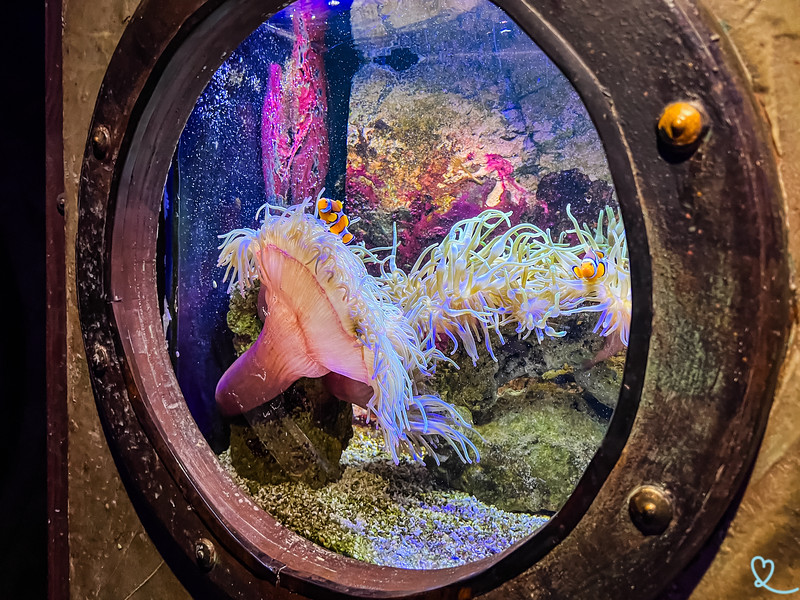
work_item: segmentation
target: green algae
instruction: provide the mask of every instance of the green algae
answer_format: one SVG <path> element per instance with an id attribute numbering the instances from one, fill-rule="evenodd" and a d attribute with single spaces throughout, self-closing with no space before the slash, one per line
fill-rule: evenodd
<path id="1" fill-rule="evenodd" d="M 232 466 L 229 451 L 220 456 L 221 462 L 240 486 L 248 491 L 256 503 L 286 527 L 314 542 L 341 554 L 374 564 L 423 569 L 441 568 L 459 565 L 495 554 L 533 533 L 547 518 L 507 512 L 485 504 L 466 493 L 447 489 L 436 481 L 426 467 L 404 456 L 397 466 L 383 449 L 379 433 L 359 425 L 341 461 L 344 471 L 340 479 L 317 489 L 301 482 L 290 482 L 268 485 L 248 480 Z"/>
<path id="2" fill-rule="evenodd" d="M 263 327 L 263 322 L 258 316 L 258 296 L 261 285 L 256 280 L 255 285 L 245 291 L 244 296 L 234 291 L 230 296 L 227 318 L 227 325 L 234 335 L 233 342 L 235 352 L 238 357 L 247 350 L 256 340 L 260 334 Z"/>
<path id="3" fill-rule="evenodd" d="M 597 415 L 582 397 L 582 390 L 574 383 L 564 386 L 538 379 L 520 378 L 499 389 L 491 420 L 474 427 L 483 439 L 475 442 L 481 453 L 481 462 L 465 466 L 449 459 L 439 468 L 428 462 L 439 478 L 453 487 L 474 495 L 482 501 L 508 511 L 555 512 L 566 502 L 602 440 L 608 423 Z"/>

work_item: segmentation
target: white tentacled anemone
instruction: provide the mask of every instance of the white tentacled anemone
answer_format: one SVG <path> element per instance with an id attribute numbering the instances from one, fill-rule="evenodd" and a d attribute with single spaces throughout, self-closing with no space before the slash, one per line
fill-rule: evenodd
<path id="1" fill-rule="evenodd" d="M 569 296 L 585 302 L 584 311 L 600 312 L 594 331 L 605 337 L 616 336 L 625 348 L 629 343 L 632 303 L 630 279 L 630 269 L 624 225 L 618 215 L 608 207 L 600 213 L 594 235 L 585 224 L 581 227 L 567 206 L 567 213 L 574 226 L 573 230 L 578 237 L 583 248 L 593 253 L 602 252 L 606 273 L 601 277 L 589 281 L 573 278 L 567 272 L 559 278 L 561 286 Z"/>
<path id="2" fill-rule="evenodd" d="M 269 401 L 301 377 L 328 377 L 329 387 L 339 398 L 367 408 L 383 432 L 386 447 L 397 462 L 399 448 L 405 448 L 418 460 L 425 449 L 438 461 L 435 446 L 440 439 L 452 446 L 463 461 L 479 460 L 479 452 L 464 432 L 471 429 L 454 407 L 434 395 L 417 393 L 415 378 L 432 375 L 437 361 L 448 360 L 436 346 L 449 339 L 455 352 L 460 344 L 475 363 L 481 338 L 490 356 L 496 360 L 489 335 L 493 331 L 504 344 L 501 328 L 511 324 L 522 339 L 534 332 L 538 341 L 564 336 L 548 322 L 559 316 L 587 312 L 600 313 L 594 331 L 606 337 L 613 352 L 628 345 L 631 314 L 631 289 L 625 232 L 621 219 L 608 206 L 600 215 L 594 232 L 578 223 L 567 205 L 567 213 L 574 226 L 554 240 L 550 232 L 529 224 L 510 225 L 508 214 L 492 209 L 455 224 L 441 243 L 425 248 L 408 274 L 396 266 L 397 232 L 390 247 L 369 250 L 362 245 L 347 246 L 320 221 L 306 212 L 307 202 L 287 208 L 264 205 L 264 222 L 259 230 L 237 229 L 223 236 L 219 264 L 231 278 L 229 293 L 237 286 L 241 292 L 260 280 L 259 309 L 265 325 L 257 341 L 222 376 L 215 396 L 223 413 L 239 414 Z M 381 272 L 377 279 L 367 272 L 365 263 L 377 263 Z M 578 238 L 578 245 L 565 241 L 570 233 Z"/>
<path id="3" fill-rule="evenodd" d="M 415 374 L 431 375 L 438 360 L 447 360 L 432 343 L 424 343 L 403 311 L 391 301 L 377 281 L 365 269 L 364 256 L 374 256 L 362 247 L 348 247 L 318 219 L 306 212 L 310 200 L 288 208 L 265 205 L 263 225 L 258 229 L 236 229 L 221 237 L 219 265 L 226 268 L 225 281 L 230 277 L 229 294 L 237 288 L 241 293 L 260 281 L 259 312 L 265 324 L 256 342 L 236 360 L 219 381 L 215 397 L 222 412 L 229 415 L 246 412 L 273 399 L 301 377 L 336 376 L 335 394 L 342 399 L 366 408 L 383 433 L 386 448 L 397 463 L 401 447 L 419 461 L 425 449 L 438 461 L 435 446 L 443 440 L 450 445 L 465 463 L 479 460 L 478 450 L 465 434 L 470 427 L 456 409 L 435 395 L 416 393 Z"/>
<path id="4" fill-rule="evenodd" d="M 394 261 L 397 248 L 396 234 L 388 257 L 380 260 L 381 274 L 379 282 L 392 302 L 401 308 L 427 349 L 435 348 L 437 343 L 448 337 L 455 352 L 462 343 L 467 354 L 476 364 L 481 336 L 489 354 L 495 359 L 489 333 L 494 331 L 500 342 L 504 343 L 501 327 L 516 324 L 516 333 L 525 339 L 534 331 L 539 342 L 546 337 L 562 337 L 566 332 L 556 330 L 548 321 L 560 316 L 584 312 L 600 312 L 595 331 L 604 336 L 618 335 L 623 345 L 627 347 L 631 310 L 631 299 L 625 231 L 621 221 L 609 207 L 601 214 L 594 235 L 586 226 L 580 227 L 567 206 L 567 212 L 575 227 L 553 240 L 549 230 L 543 230 L 532 224 L 510 225 L 508 213 L 488 209 L 475 217 L 455 223 L 443 241 L 425 248 L 408 274 L 397 268 Z M 573 269 L 585 261 L 587 253 L 604 264 L 592 279 L 580 278 Z M 571 232 L 578 237 L 579 245 L 564 241 Z M 603 214 L 609 223 L 603 231 Z M 496 233 L 501 226 L 507 227 L 506 232 Z"/>

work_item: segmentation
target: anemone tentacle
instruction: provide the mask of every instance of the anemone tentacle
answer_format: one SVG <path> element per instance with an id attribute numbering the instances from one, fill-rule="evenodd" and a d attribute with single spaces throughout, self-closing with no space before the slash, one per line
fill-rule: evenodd
<path id="1" fill-rule="evenodd" d="M 395 228 L 391 247 L 367 249 L 362 243 L 347 247 L 322 221 L 305 212 L 310 201 L 289 208 L 267 205 L 258 211 L 265 215 L 261 229 L 236 229 L 221 237 L 219 266 L 226 267 L 225 282 L 230 276 L 229 294 L 237 287 L 241 294 L 258 280 L 270 287 L 270 275 L 263 259 L 273 248 L 302 260 L 323 290 L 327 290 L 339 320 L 361 350 L 366 375 L 349 374 L 372 388 L 373 393 L 365 407 L 382 431 L 386 447 L 396 462 L 403 447 L 419 460 L 425 451 L 438 460 L 435 450 L 443 439 L 465 463 L 479 459 L 478 449 L 466 434 L 471 428 L 452 406 L 436 396 L 416 393 L 416 378 L 433 374 L 439 361 L 453 362 L 440 350 L 443 341 L 452 341 L 452 354 L 461 346 L 474 363 L 479 359 L 479 341 L 495 361 L 491 337 L 505 343 L 501 328 L 511 325 L 523 340 L 534 333 L 538 341 L 565 336 L 549 323 L 558 316 L 599 312 L 594 331 L 603 336 L 616 335 L 627 347 L 630 327 L 631 295 L 627 248 L 622 218 L 608 207 L 599 216 L 594 230 L 577 222 L 567 205 L 567 214 L 574 227 L 553 238 L 551 231 L 531 224 L 510 225 L 510 214 L 491 209 L 455 224 L 441 242 L 425 248 L 407 273 L 396 265 L 398 238 Z M 602 257 L 606 268 L 603 275 L 587 279 L 577 277 L 574 270 L 588 253 Z M 367 273 L 367 264 L 377 265 L 378 277 Z M 568 242 L 571 236 L 579 240 L 577 245 Z"/>
<path id="2" fill-rule="evenodd" d="M 457 450 L 465 461 L 479 460 L 478 448 L 465 436 L 469 426 L 450 405 L 436 397 L 416 394 L 414 379 L 417 373 L 428 376 L 434 373 L 436 363 L 441 360 L 450 361 L 433 345 L 423 345 L 415 329 L 398 306 L 388 300 L 385 289 L 366 271 L 365 262 L 377 259 L 374 253 L 358 246 L 348 247 L 320 221 L 306 212 L 308 202 L 286 208 L 267 204 L 258 211 L 265 216 L 261 229 L 238 229 L 221 236 L 219 266 L 226 268 L 224 282 L 230 278 L 229 294 L 237 288 L 241 294 L 259 279 L 263 290 L 283 285 L 267 267 L 275 261 L 264 256 L 291 257 L 304 265 L 321 289 L 327 291 L 329 301 L 345 330 L 361 350 L 364 374 L 360 377 L 374 392 L 365 406 L 383 432 L 386 446 L 395 461 L 399 460 L 398 448 L 405 447 L 417 458 L 437 445 L 437 439 L 442 439 Z M 313 354 L 313 362 L 324 371 L 337 361 Z M 223 394 L 218 386 L 218 400 L 236 397 L 235 393 Z M 339 373 L 358 380 L 358 369 Z M 266 373 L 271 365 L 260 365 Z M 267 302 L 268 312 L 276 310 Z"/>

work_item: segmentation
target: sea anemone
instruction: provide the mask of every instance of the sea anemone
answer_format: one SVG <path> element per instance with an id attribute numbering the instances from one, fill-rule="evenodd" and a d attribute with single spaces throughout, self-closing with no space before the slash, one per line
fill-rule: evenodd
<path id="1" fill-rule="evenodd" d="M 478 450 L 464 433 L 470 427 L 456 409 L 436 396 L 417 393 L 414 377 L 431 375 L 437 361 L 446 359 L 437 348 L 423 345 L 413 327 L 398 306 L 390 301 L 377 281 L 367 271 L 362 257 L 371 254 L 362 247 L 349 248 L 320 220 L 306 212 L 310 200 L 288 208 L 264 205 L 264 224 L 258 229 L 236 229 L 221 237 L 219 265 L 227 268 L 224 280 L 230 277 L 229 294 L 237 288 L 242 293 L 259 280 L 259 312 L 265 325 L 255 343 L 234 362 L 219 381 L 215 396 L 222 413 L 234 416 L 270 401 L 301 377 L 317 377 L 337 373 L 335 389 L 342 399 L 366 408 L 383 433 L 385 445 L 397 463 L 401 447 L 419 461 L 425 450 L 438 460 L 435 448 L 442 440 L 451 446 L 463 461 L 479 460 Z"/>
<path id="2" fill-rule="evenodd" d="M 442 241 L 425 249 L 407 275 L 396 267 L 394 258 L 397 248 L 396 234 L 388 257 L 380 261 L 381 275 L 379 282 L 392 302 L 400 307 L 427 348 L 434 348 L 441 340 L 450 339 L 455 353 L 461 343 L 470 358 L 476 363 L 481 339 L 491 357 L 495 358 L 489 334 L 493 331 L 501 344 L 505 342 L 501 330 L 505 325 L 515 325 L 517 334 L 524 339 L 534 331 L 539 342 L 546 337 L 562 337 L 566 332 L 556 330 L 548 321 L 560 316 L 584 312 L 600 312 L 595 331 L 604 336 L 618 336 L 622 346 L 627 346 L 630 325 L 631 297 L 625 232 L 620 218 L 608 207 L 601 215 L 594 233 L 586 226 L 580 227 L 567 206 L 567 212 L 575 228 L 560 234 L 558 240 L 553 240 L 550 230 L 543 230 L 532 224 L 510 225 L 509 214 L 490 209 L 473 218 L 456 223 Z M 600 256 L 603 266 L 587 278 L 579 268 L 589 255 L 596 262 Z M 571 234 L 578 238 L 578 245 L 566 241 Z M 603 228 L 603 216 L 608 220 Z"/>
<path id="3" fill-rule="evenodd" d="M 618 337 L 622 346 L 627 347 L 629 342 L 632 302 L 630 279 L 630 270 L 625 232 L 622 220 L 608 206 L 599 216 L 596 228 L 593 235 L 586 225 L 580 226 L 567 205 L 567 213 L 574 226 L 573 232 L 577 235 L 583 249 L 593 254 L 602 253 L 606 273 L 597 279 L 585 280 L 568 276 L 561 278 L 560 282 L 566 294 L 573 298 L 581 299 L 585 304 L 584 311 L 600 312 L 594 331 L 605 337 Z M 606 221 L 604 228 L 604 216 Z"/>
<path id="4" fill-rule="evenodd" d="M 237 287 L 241 293 L 260 280 L 259 309 L 264 325 L 256 342 L 222 376 L 215 396 L 222 412 L 230 415 L 248 411 L 274 398 L 300 377 L 324 377 L 336 397 L 366 408 L 383 433 L 386 446 L 396 462 L 403 447 L 419 460 L 425 450 L 438 461 L 435 448 L 441 440 L 453 447 L 463 461 L 479 460 L 478 450 L 465 434 L 470 427 L 455 408 L 435 395 L 418 393 L 417 381 L 433 374 L 437 361 L 448 360 L 439 348 L 449 339 L 455 352 L 461 344 L 474 363 L 479 359 L 479 341 L 496 361 L 491 341 L 492 331 L 502 345 L 505 341 L 501 329 L 511 324 L 522 339 L 534 332 L 538 341 L 565 336 L 549 322 L 559 316 L 586 312 L 600 313 L 594 330 L 611 341 L 614 348 L 628 346 L 631 302 L 627 249 L 622 221 L 609 207 L 601 214 L 594 232 L 578 223 L 566 207 L 574 228 L 553 239 L 550 231 L 527 223 L 510 226 L 509 214 L 490 209 L 455 224 L 442 241 L 425 249 L 408 273 L 396 266 L 397 231 L 390 247 L 368 249 L 363 245 L 347 246 L 322 220 L 306 212 L 309 201 L 287 208 L 265 205 L 261 229 L 237 229 L 223 236 L 219 263 L 230 277 L 229 294 Z M 603 266 L 592 271 L 580 267 L 588 258 Z M 377 264 L 379 276 L 369 275 L 366 264 Z M 577 238 L 578 244 L 567 241 L 570 236 Z"/>

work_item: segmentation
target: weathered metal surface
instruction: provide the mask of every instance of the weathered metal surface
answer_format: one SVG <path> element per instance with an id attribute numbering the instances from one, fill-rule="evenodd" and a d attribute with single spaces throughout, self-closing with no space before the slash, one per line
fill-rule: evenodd
<path id="1" fill-rule="evenodd" d="M 68 539 L 67 404 L 67 379 L 65 353 L 66 345 L 66 275 L 65 252 L 63 141 L 62 137 L 63 117 L 61 30 L 61 1 L 55 0 L 47 4 L 45 10 L 46 90 L 46 202 L 45 213 L 47 265 L 46 363 L 47 367 L 47 487 L 48 532 L 47 553 L 48 574 L 47 593 L 50 600 L 59 600 L 68 598 L 69 557 Z"/>
<path id="2" fill-rule="evenodd" d="M 286 588 L 314 597 L 464 597 L 512 579 L 486 597 L 557 598 L 651 596 L 695 553 L 721 515 L 744 474 L 762 432 L 786 332 L 788 279 L 774 171 L 755 115 L 737 76 L 730 71 L 711 31 L 700 25 L 690 6 L 645 2 L 623 7 L 611 2 L 541 2 L 536 11 L 521 1 L 500 3 L 562 67 L 581 93 L 605 143 L 629 235 L 634 283 L 634 323 L 622 397 L 607 437 L 574 495 L 554 520 L 534 537 L 498 558 L 444 571 L 412 572 L 366 565 L 331 554 L 287 532 L 235 490 L 192 423 L 159 339 L 154 257 L 159 194 L 174 145 L 193 102 L 224 55 L 279 4 L 186 0 L 165 5 L 147 1 L 139 7 L 114 56 L 100 94 L 91 131 L 108 128 L 108 150 L 99 153 L 90 140 L 84 160 L 77 250 L 78 282 L 84 339 L 89 355 L 101 357 L 92 379 L 103 424 L 133 501 L 168 562 L 196 596 L 286 597 Z M 674 157 L 657 144 L 656 123 L 664 105 L 682 97 L 694 99 L 707 109 L 711 136 L 691 157 Z M 656 480 L 673 499 L 673 519 L 663 535 L 644 537 L 629 520 L 626 500 L 631 489 Z M 196 566 L 195 540 L 205 536 L 218 550 L 216 566 L 205 574 Z M 652 337 L 648 354 L 651 270 L 653 295 Z M 648 361 L 639 412 L 633 411 Z M 630 429 L 625 452 L 617 459 Z"/>
<path id="3" fill-rule="evenodd" d="M 778 597 L 756 586 L 749 562 L 757 555 L 774 561 L 775 571 L 768 585 L 779 590 L 792 590 L 800 585 L 800 430 L 797 425 L 800 420 L 800 344 L 798 337 L 796 308 L 791 317 L 794 330 L 759 453 L 741 498 L 703 549 L 661 600 L 721 600 Z M 755 93 L 758 107 L 770 127 L 770 141 L 776 155 L 787 211 L 789 254 L 796 266 L 800 257 L 800 129 L 796 126 L 800 105 L 800 13 L 796 0 L 705 0 L 705 4 L 725 30 L 723 40 L 734 45 L 748 72 L 748 83 Z"/>
<path id="4" fill-rule="evenodd" d="M 145 531 L 121 482 L 104 436 L 93 397 L 80 328 L 75 277 L 75 244 L 78 220 L 78 191 L 81 167 L 96 98 L 111 56 L 125 27 L 139 0 L 63 0 L 63 10 L 54 14 L 55 28 L 63 27 L 63 177 L 65 195 L 67 314 L 66 360 L 68 376 L 63 427 L 68 429 L 66 462 L 58 466 L 68 473 L 68 522 L 69 526 L 68 545 L 61 538 L 55 550 L 67 561 L 59 581 L 65 595 L 53 597 L 87 600 L 118 600 L 122 598 L 166 598 L 181 600 L 191 597 L 164 562 Z M 48 133 L 59 135 L 60 131 L 48 129 Z"/>

